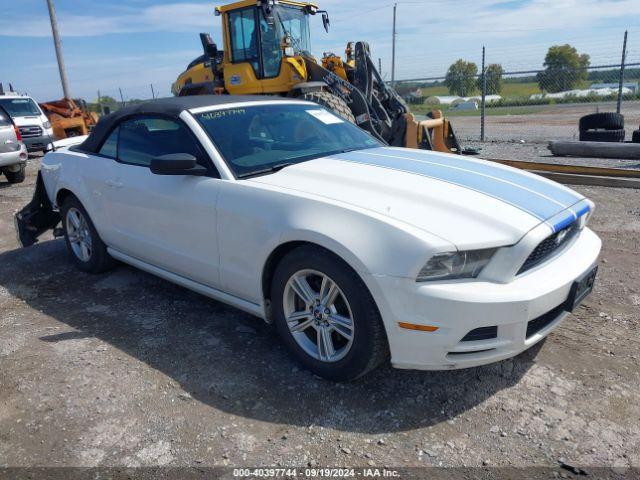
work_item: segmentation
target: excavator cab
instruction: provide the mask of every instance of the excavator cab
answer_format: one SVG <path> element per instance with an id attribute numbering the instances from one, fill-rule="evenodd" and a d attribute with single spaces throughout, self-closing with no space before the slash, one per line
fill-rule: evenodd
<path id="1" fill-rule="evenodd" d="M 219 50 L 208 34 L 200 34 L 205 54 L 193 61 L 171 87 L 175 96 L 209 94 L 254 95 L 258 94 L 277 95 L 299 98 L 320 104 L 342 118 L 355 124 L 383 142 L 395 146 L 429 149 L 450 153 L 460 153 L 461 149 L 450 124 L 439 111 L 432 111 L 425 120 L 417 120 L 397 92 L 386 83 L 374 65 L 367 42 L 348 42 L 344 59 L 332 53 L 325 53 L 320 62 L 310 54 L 310 17 L 321 14 L 323 26 L 327 32 L 330 22 L 327 12 L 319 9 L 315 4 L 290 0 L 244 0 L 216 7 L 215 14 L 221 18 L 223 49 Z"/>
<path id="2" fill-rule="evenodd" d="M 219 52 L 208 36 L 208 40 L 202 37 L 207 65 L 196 63 L 186 70 L 173 85 L 172 89 L 175 95 L 211 93 L 247 94 L 287 94 L 293 86 L 307 79 L 304 57 L 311 57 L 309 17 L 321 12 L 325 30 L 329 25 L 328 14 L 311 3 L 267 0 L 245 0 L 215 8 L 216 15 L 222 18 L 223 51 Z M 212 89 L 210 71 L 218 82 Z M 216 56 L 211 55 L 216 50 Z"/>

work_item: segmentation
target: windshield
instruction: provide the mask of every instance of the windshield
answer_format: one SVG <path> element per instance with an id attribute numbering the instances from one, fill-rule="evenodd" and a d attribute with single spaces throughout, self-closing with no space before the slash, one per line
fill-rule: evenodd
<path id="1" fill-rule="evenodd" d="M 213 141 L 235 175 L 239 178 L 265 173 L 282 166 L 347 151 L 379 147 L 381 143 L 351 123 L 336 116 L 318 105 L 304 104 L 269 104 L 217 110 L 194 115 Z"/>
<path id="2" fill-rule="evenodd" d="M 300 8 L 282 5 L 277 5 L 275 11 L 276 25 L 279 31 L 279 36 L 283 39 L 286 33 L 291 37 L 294 48 L 297 53 L 306 53 L 310 55 L 311 48 L 310 43 L 310 35 L 309 30 L 308 15 Z"/>
<path id="3" fill-rule="evenodd" d="M 39 116 L 41 113 L 34 101 L 30 98 L 0 98 L 0 106 L 4 107 L 8 114 L 13 117 L 32 116 Z"/>

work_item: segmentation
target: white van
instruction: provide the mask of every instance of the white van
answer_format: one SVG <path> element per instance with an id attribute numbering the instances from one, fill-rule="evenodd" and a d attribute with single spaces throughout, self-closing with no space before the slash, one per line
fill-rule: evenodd
<path id="1" fill-rule="evenodd" d="M 46 152 L 48 145 L 54 140 L 53 133 L 50 122 L 37 103 L 29 95 L 22 95 L 12 91 L 4 92 L 0 91 L 0 104 L 11 117 L 18 128 L 23 142 L 26 146 L 28 151 L 33 152 L 39 151 Z"/>

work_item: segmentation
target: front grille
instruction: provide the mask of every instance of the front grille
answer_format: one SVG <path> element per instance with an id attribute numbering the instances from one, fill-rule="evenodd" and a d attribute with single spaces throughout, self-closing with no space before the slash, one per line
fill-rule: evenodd
<path id="1" fill-rule="evenodd" d="M 42 127 L 35 125 L 29 125 L 27 126 L 22 126 L 18 127 L 20 133 L 23 138 L 30 138 L 42 136 Z"/>
<path id="2" fill-rule="evenodd" d="M 579 230 L 578 222 L 573 222 L 572 224 L 557 232 L 549 236 L 538 245 L 529 256 L 516 274 L 520 274 L 530 269 L 543 262 L 554 253 L 569 242 L 578 232 Z"/>
<path id="3" fill-rule="evenodd" d="M 497 338 L 497 326 L 490 326 L 486 327 L 482 327 L 474 329 L 469 332 L 462 338 L 461 342 L 465 342 L 482 340 L 486 340 L 490 339 Z"/>
<path id="4" fill-rule="evenodd" d="M 528 339 L 549 325 L 558 318 L 558 317 L 565 309 L 564 302 L 550 311 L 528 322 L 527 327 L 526 334 L 526 338 Z"/>

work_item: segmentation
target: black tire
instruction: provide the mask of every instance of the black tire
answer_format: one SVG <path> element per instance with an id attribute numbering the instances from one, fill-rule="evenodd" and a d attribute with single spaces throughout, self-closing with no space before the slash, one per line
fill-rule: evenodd
<path id="1" fill-rule="evenodd" d="M 9 170 L 4 170 L 4 174 L 8 182 L 12 184 L 21 183 L 25 180 L 26 176 L 26 167 L 23 163 L 18 171 L 13 172 L 7 171 Z"/>
<path id="2" fill-rule="evenodd" d="M 387 359 L 389 355 L 388 343 L 383 323 L 374 300 L 358 274 L 336 255 L 319 247 L 311 246 L 302 246 L 292 251 L 282 259 L 275 270 L 271 287 L 271 301 L 273 316 L 278 332 L 284 343 L 302 365 L 320 377 L 334 381 L 350 381 L 362 376 L 374 369 Z M 338 286 L 349 303 L 353 319 L 353 340 L 350 348 L 344 357 L 334 362 L 321 361 L 307 353 L 294 338 L 285 320 L 284 299 L 286 284 L 295 273 L 307 269 L 316 270 L 331 278 Z"/>
<path id="3" fill-rule="evenodd" d="M 625 137 L 625 130 L 591 130 L 581 131 L 579 136 L 580 141 L 611 142 L 623 142 Z"/>
<path id="4" fill-rule="evenodd" d="M 342 118 L 352 123 L 356 124 L 356 119 L 348 105 L 344 100 L 337 96 L 328 92 L 322 91 L 313 91 L 302 94 L 299 98 L 316 103 L 326 108 Z"/>
<path id="5" fill-rule="evenodd" d="M 640 143 L 640 130 L 634 130 L 632 136 L 632 142 L 635 143 Z"/>
<path id="6" fill-rule="evenodd" d="M 106 246 L 99 236 L 91 219 L 79 200 L 75 196 L 71 195 L 64 200 L 61 209 L 61 215 L 65 241 L 68 251 L 74 263 L 80 270 L 91 273 L 100 273 L 108 270 L 114 267 L 117 262 L 108 254 Z M 75 210 L 84 218 L 91 241 L 91 248 L 88 260 L 83 260 L 75 253 L 70 241 L 67 220 L 70 210 Z"/>
<path id="7" fill-rule="evenodd" d="M 579 121 L 579 131 L 584 131 L 596 129 L 613 130 L 620 130 L 624 128 L 624 116 L 614 112 L 608 112 L 604 113 L 596 113 L 583 116 Z"/>

